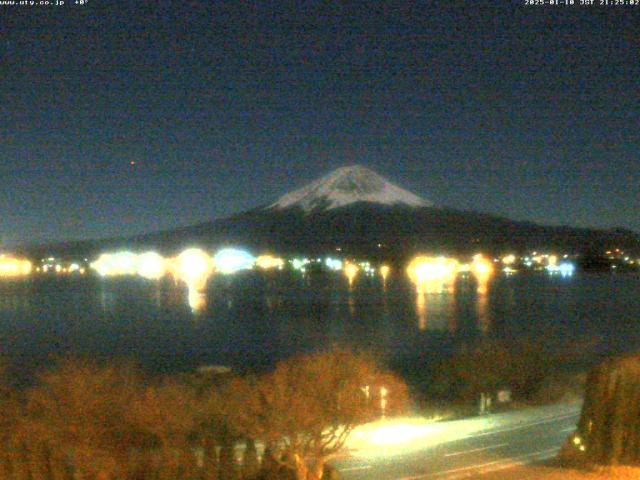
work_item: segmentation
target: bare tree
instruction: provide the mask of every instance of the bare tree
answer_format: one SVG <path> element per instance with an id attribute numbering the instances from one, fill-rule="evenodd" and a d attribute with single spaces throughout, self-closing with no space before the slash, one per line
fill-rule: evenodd
<path id="1" fill-rule="evenodd" d="M 201 406 L 192 387 L 173 380 L 165 380 L 158 384 L 148 386 L 133 399 L 126 414 L 126 420 L 138 431 L 142 432 L 152 443 L 145 453 L 152 458 L 153 469 L 158 480 L 194 477 L 204 462 L 198 459 L 198 451 L 195 446 Z"/>
<path id="2" fill-rule="evenodd" d="M 231 408 L 230 419 L 239 432 L 250 438 L 259 439 L 270 445 L 274 460 L 296 472 L 297 480 L 316 480 L 321 478 L 325 463 L 333 455 L 340 451 L 353 428 L 384 413 L 394 413 L 406 407 L 408 396 L 405 384 L 390 373 L 381 370 L 371 356 L 340 349 L 335 349 L 328 352 L 299 355 L 279 363 L 273 372 L 250 381 L 238 379 L 233 383 L 233 394 L 228 397 Z"/>
<path id="3" fill-rule="evenodd" d="M 236 377 L 214 382 L 183 376 L 151 382 L 130 366 L 116 365 L 101 366 L 89 361 L 67 360 L 38 377 L 36 384 L 20 394 L 10 389 L 0 389 L 0 440 L 4 441 L 0 459 L 0 477 L 21 480 L 120 480 L 196 478 L 213 480 L 256 476 L 258 467 L 256 441 L 269 446 L 263 466 L 273 462 L 275 475 L 293 475 L 299 480 L 317 480 L 321 478 L 326 461 L 341 449 L 354 426 L 386 413 L 391 415 L 405 407 L 408 396 L 406 386 L 392 374 L 381 369 L 369 355 L 336 349 L 329 352 L 297 356 L 279 363 L 273 372 L 257 377 Z M 246 446 L 242 471 L 235 458 L 235 448 L 240 442 Z"/>
<path id="4" fill-rule="evenodd" d="M 25 412 L 16 430 L 14 442 L 28 452 L 28 461 L 31 465 L 29 476 L 33 478 L 63 478 L 70 470 L 75 478 L 103 480 L 126 476 L 131 465 L 132 452 L 143 450 L 151 441 L 146 433 L 138 429 L 128 421 L 128 411 L 140 389 L 140 379 L 132 368 L 119 366 L 99 367 L 91 362 L 63 361 L 58 367 L 47 372 L 39 378 L 38 384 L 27 392 Z"/>

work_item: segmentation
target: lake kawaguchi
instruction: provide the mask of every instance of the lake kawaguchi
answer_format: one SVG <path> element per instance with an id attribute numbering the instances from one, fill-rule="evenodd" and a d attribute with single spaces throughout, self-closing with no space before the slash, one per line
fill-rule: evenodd
<path id="1" fill-rule="evenodd" d="M 420 299 L 407 279 L 391 275 L 384 287 L 379 277 L 359 276 L 351 290 L 343 275 L 326 273 L 303 276 L 298 273 L 249 271 L 229 276 L 212 276 L 196 310 L 190 307 L 186 287 L 171 280 L 152 281 L 131 277 L 116 278 L 36 276 L 21 280 L 0 282 L 0 352 L 22 373 L 50 364 L 52 356 L 65 355 L 131 359 L 156 372 L 186 371 L 204 365 L 225 365 L 238 369 L 267 367 L 290 354 L 336 345 L 347 345 L 370 350 L 401 370 L 414 371 L 427 359 L 469 346 L 483 338 L 514 339 L 588 339 L 595 352 L 626 351 L 640 348 L 640 274 L 577 273 L 570 277 L 553 276 L 540 272 L 494 275 L 485 294 L 478 293 L 474 281 L 460 279 L 452 291 L 426 294 Z"/>

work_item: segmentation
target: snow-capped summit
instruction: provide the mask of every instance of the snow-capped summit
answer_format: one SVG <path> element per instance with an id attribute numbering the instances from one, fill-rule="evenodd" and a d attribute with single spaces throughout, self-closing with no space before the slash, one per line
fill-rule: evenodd
<path id="1" fill-rule="evenodd" d="M 358 202 L 365 202 L 389 205 L 404 205 L 414 207 L 432 206 L 432 203 L 391 183 L 370 169 L 359 165 L 338 168 L 327 175 L 301 188 L 283 196 L 268 208 L 284 209 L 294 207 L 299 207 L 308 212 L 319 209 L 326 210 L 332 209 Z"/>

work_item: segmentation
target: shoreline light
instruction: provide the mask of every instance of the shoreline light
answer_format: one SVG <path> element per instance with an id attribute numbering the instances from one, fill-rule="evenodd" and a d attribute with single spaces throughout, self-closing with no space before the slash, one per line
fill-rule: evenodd
<path id="1" fill-rule="evenodd" d="M 277 268 L 278 270 L 282 270 L 284 266 L 284 259 L 270 255 L 259 255 L 255 261 L 255 265 L 259 268 L 266 270 Z"/>
<path id="2" fill-rule="evenodd" d="M 126 275 L 135 275 L 137 272 L 136 266 L 137 260 L 137 255 L 128 251 L 123 251 L 121 252 L 101 254 L 97 260 L 90 265 L 93 269 L 97 271 L 99 275 L 104 277 Z M 59 265 L 56 265 L 55 269 L 58 273 L 60 270 Z"/>
<path id="3" fill-rule="evenodd" d="M 167 268 L 166 261 L 158 252 L 148 251 L 138 256 L 137 263 L 137 274 L 145 278 L 152 280 L 157 280 L 165 276 Z"/>
<path id="4" fill-rule="evenodd" d="M 256 258 L 248 252 L 244 250 L 232 248 L 225 248 L 216 253 L 213 258 L 213 263 L 217 271 L 224 274 L 229 274 L 237 272 L 241 270 L 247 270 L 252 268 L 256 261 Z"/>
<path id="5" fill-rule="evenodd" d="M 334 271 L 338 271 L 342 270 L 343 266 L 343 262 L 341 260 L 332 258 L 328 256 L 325 260 L 325 264 L 329 269 Z"/>
<path id="6" fill-rule="evenodd" d="M 494 272 L 494 268 L 491 262 L 480 254 L 473 256 L 473 260 L 470 266 L 471 272 L 475 277 L 478 284 L 477 291 L 483 294 L 487 292 L 487 285 Z"/>
<path id="7" fill-rule="evenodd" d="M 359 268 L 356 264 L 350 263 L 346 263 L 343 268 L 344 273 L 348 280 L 350 290 L 353 286 L 353 284 L 355 279 L 358 274 L 359 270 Z"/>
<path id="8" fill-rule="evenodd" d="M 516 260 L 516 256 L 513 254 L 507 254 L 509 255 L 505 255 L 502 259 L 502 263 L 507 266 L 513 265 L 514 264 Z"/>
<path id="9" fill-rule="evenodd" d="M 386 281 L 388 276 L 390 272 L 390 267 L 387 265 L 382 265 L 379 270 L 383 280 L 383 284 L 387 285 L 386 284 Z"/>
<path id="10" fill-rule="evenodd" d="M 23 259 L 5 255 L 0 255 L 0 277 L 12 278 L 17 277 L 26 276 L 30 274 L 32 270 L 32 265 L 30 261 Z"/>
<path id="11" fill-rule="evenodd" d="M 196 248 L 191 248 L 183 251 L 172 261 L 174 274 L 177 279 L 184 281 L 189 287 L 198 290 L 203 289 L 208 278 L 214 270 L 214 266 L 211 258 L 207 253 L 200 249 Z"/>
<path id="12" fill-rule="evenodd" d="M 411 261 L 406 270 L 409 277 L 416 287 L 416 291 L 419 295 L 426 293 L 440 293 L 444 287 L 451 288 L 460 269 L 460 265 L 456 259 L 444 257 L 417 256 Z"/>

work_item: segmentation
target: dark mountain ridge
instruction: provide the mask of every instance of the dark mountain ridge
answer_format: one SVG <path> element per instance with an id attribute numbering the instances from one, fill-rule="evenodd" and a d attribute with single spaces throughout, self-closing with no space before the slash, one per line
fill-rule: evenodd
<path id="1" fill-rule="evenodd" d="M 62 243 L 25 249 L 25 253 L 35 257 L 53 254 L 71 256 L 94 256 L 107 250 L 125 249 L 132 250 L 154 249 L 166 254 L 174 254 L 185 248 L 197 246 L 208 249 L 215 249 L 225 245 L 242 246 L 259 252 L 270 251 L 280 254 L 325 254 L 338 251 L 345 255 L 359 255 L 371 258 L 400 259 L 420 252 L 429 253 L 469 254 L 479 251 L 498 254 L 508 252 L 523 253 L 532 249 L 568 252 L 603 252 L 607 249 L 620 248 L 640 253 L 640 236 L 625 229 L 599 230 L 558 226 L 545 226 L 488 214 L 435 207 L 431 202 L 403 189 L 363 166 L 355 165 L 339 168 L 311 183 L 284 195 L 272 204 L 217 220 L 170 230 L 129 237 Z"/>
<path id="2" fill-rule="evenodd" d="M 225 218 L 190 226 L 131 237 L 63 243 L 32 248 L 27 252 L 32 255 L 47 255 L 53 252 L 65 255 L 95 255 L 106 250 L 121 249 L 139 250 L 154 249 L 167 254 L 173 254 L 184 248 L 196 246 L 211 250 L 226 245 L 242 246 L 258 252 L 269 251 L 285 254 L 327 254 L 338 250 L 343 254 L 362 255 L 374 258 L 400 258 L 420 252 L 468 254 L 480 251 L 498 254 L 510 251 L 522 253 L 535 249 L 576 253 L 585 252 L 603 252 L 608 249 L 619 248 L 633 252 L 640 252 L 640 235 L 625 229 L 601 230 L 560 226 L 547 226 L 481 213 L 444 208 L 395 206 L 359 202 L 348 206 L 308 213 L 297 207 L 283 209 L 259 208 Z"/>

